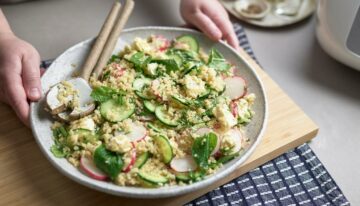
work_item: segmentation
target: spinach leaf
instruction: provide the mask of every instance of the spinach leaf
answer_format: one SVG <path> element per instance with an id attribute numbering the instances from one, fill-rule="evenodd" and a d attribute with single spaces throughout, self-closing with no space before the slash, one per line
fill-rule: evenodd
<path id="1" fill-rule="evenodd" d="M 103 86 L 99 87 L 94 88 L 90 96 L 96 101 L 101 103 L 111 99 L 115 99 L 116 100 L 121 104 L 123 103 L 123 96 L 126 94 L 122 91 L 116 90 L 109 87 Z"/>
<path id="2" fill-rule="evenodd" d="M 94 155 L 94 160 L 95 164 L 98 168 L 104 172 L 113 180 L 116 178 L 121 171 L 123 167 L 124 163 L 122 159 L 122 156 L 114 152 L 112 152 L 106 149 L 104 145 L 101 145 L 95 150 Z"/>
<path id="3" fill-rule="evenodd" d="M 136 71 L 142 71 L 143 68 L 151 61 L 151 57 L 147 56 L 142 52 L 138 52 L 134 54 L 128 60 L 128 61 L 134 64 Z"/>
<path id="4" fill-rule="evenodd" d="M 208 66 L 215 69 L 216 70 L 220 72 L 224 72 L 230 69 L 231 65 L 225 60 L 223 56 L 217 49 L 213 48 L 214 49 L 211 49 L 208 61 Z"/>
<path id="5" fill-rule="evenodd" d="M 179 67 L 177 63 L 174 59 L 154 59 L 156 60 L 151 60 L 152 63 L 157 63 L 165 66 L 167 74 L 168 73 L 172 71 L 176 71 L 179 70 Z"/>
<path id="6" fill-rule="evenodd" d="M 192 61 L 198 59 L 198 53 L 197 53 L 193 51 L 191 51 L 183 50 L 179 49 L 172 48 L 167 51 L 167 55 L 171 55 L 175 54 L 180 56 L 181 57 L 183 61 Z"/>
<path id="7" fill-rule="evenodd" d="M 209 165 L 208 160 L 212 151 L 215 149 L 217 142 L 217 138 L 216 134 L 212 133 L 210 133 L 195 139 L 195 140 L 192 147 L 192 155 L 195 161 L 198 165 L 200 168 L 207 169 Z"/>

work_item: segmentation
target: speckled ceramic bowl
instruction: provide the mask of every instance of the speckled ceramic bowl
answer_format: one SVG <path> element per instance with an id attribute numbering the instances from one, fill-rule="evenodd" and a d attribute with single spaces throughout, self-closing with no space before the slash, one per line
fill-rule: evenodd
<path id="1" fill-rule="evenodd" d="M 233 171 L 246 160 L 253 151 L 259 142 L 266 126 L 267 112 L 267 104 L 263 86 L 258 76 L 252 67 L 231 48 L 223 43 L 216 43 L 210 40 L 202 34 L 196 31 L 182 28 L 158 27 L 142 27 L 124 30 L 113 53 L 119 52 L 126 44 L 130 44 L 135 37 L 140 37 L 145 38 L 153 34 L 158 35 L 162 35 L 169 39 L 172 39 L 180 35 L 189 34 L 196 36 L 200 42 L 200 46 L 206 51 L 213 47 L 217 48 L 230 62 L 234 63 L 239 70 L 235 72 L 240 74 L 248 81 L 249 91 L 256 94 L 257 98 L 253 108 L 256 113 L 252 121 L 247 127 L 246 134 L 251 140 L 250 145 L 241 156 L 224 165 L 220 170 L 213 175 L 207 177 L 203 180 L 190 185 L 182 186 L 172 186 L 156 188 L 125 187 L 116 185 L 110 182 L 99 181 L 89 177 L 73 166 L 64 159 L 55 158 L 50 151 L 50 146 L 54 143 L 50 127 L 53 121 L 50 115 L 44 111 L 45 105 L 44 97 L 40 102 L 31 104 L 31 125 L 33 133 L 41 149 L 50 162 L 63 174 L 77 182 L 84 185 L 97 190 L 115 195 L 140 198 L 154 198 L 174 196 L 194 191 L 205 187 L 213 183 L 226 176 Z M 80 69 L 83 62 L 91 46 L 92 40 L 91 39 L 81 42 L 70 48 L 57 58 L 42 77 L 43 95 L 53 85 L 62 80 L 70 79 L 72 74 Z"/>

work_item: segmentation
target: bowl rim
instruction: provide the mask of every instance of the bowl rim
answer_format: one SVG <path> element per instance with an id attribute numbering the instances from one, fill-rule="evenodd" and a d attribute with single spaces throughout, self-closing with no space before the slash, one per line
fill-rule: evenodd
<path id="1" fill-rule="evenodd" d="M 254 142 L 244 154 L 239 157 L 239 159 L 220 172 L 216 173 L 205 178 L 204 180 L 187 185 L 181 186 L 173 186 L 154 188 L 131 187 L 127 186 L 120 186 L 109 182 L 104 183 L 104 182 L 92 179 L 86 176 L 79 176 L 72 173 L 57 163 L 54 158 L 37 135 L 35 131 L 36 126 L 34 122 L 35 110 L 34 111 L 35 104 L 31 102 L 30 111 L 30 121 L 32 132 L 39 147 L 51 164 L 61 173 L 67 177 L 80 184 L 99 191 L 118 196 L 137 198 L 162 198 L 176 196 L 180 195 L 204 188 L 218 181 L 228 175 L 248 159 L 255 149 L 263 137 L 267 125 L 268 117 L 268 102 L 263 83 L 259 76 L 246 58 L 240 56 L 238 52 L 223 41 L 218 42 L 228 49 L 243 61 L 260 85 L 260 90 L 264 99 L 264 116 L 260 130 Z M 204 36 L 204 38 L 208 38 L 204 34 L 196 30 L 178 27 L 148 26 L 144 26 L 140 27 L 136 27 L 124 29 L 122 33 L 128 33 L 136 31 L 149 30 L 171 31 L 191 33 Z M 95 38 L 90 38 L 80 42 L 72 46 L 66 50 L 53 61 L 55 62 L 59 59 L 66 53 L 78 47 L 82 44 L 92 41 Z M 115 187 L 110 186 L 115 185 Z M 46 75 L 46 71 L 44 75 Z"/>

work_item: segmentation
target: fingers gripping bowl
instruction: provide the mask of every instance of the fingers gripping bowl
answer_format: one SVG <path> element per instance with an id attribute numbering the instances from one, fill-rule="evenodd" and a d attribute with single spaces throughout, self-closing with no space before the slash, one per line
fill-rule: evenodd
<path id="1" fill-rule="evenodd" d="M 202 88 L 198 87 L 198 94 L 173 92 L 149 98 L 144 90 L 149 78 L 156 87 L 164 84 L 157 84 L 155 80 L 163 81 L 160 76 L 151 77 L 151 67 L 145 76 L 134 74 L 129 86 L 135 93 L 133 102 L 137 110 L 131 118 L 114 116 L 106 112 L 118 109 L 113 107 L 114 100 L 103 101 L 98 99 L 99 103 L 98 110 L 108 127 L 107 137 L 100 138 L 99 144 L 104 144 L 89 151 L 90 155 L 79 152 L 79 157 L 70 162 L 63 158 L 56 158 L 50 150 L 54 151 L 53 124 L 54 120 L 44 109 L 46 105 L 44 98 L 39 102 L 31 104 L 31 122 L 34 135 L 40 147 L 52 164 L 64 174 L 77 182 L 98 190 L 113 194 L 122 196 L 148 198 L 155 197 L 165 197 L 179 195 L 205 187 L 229 174 L 246 160 L 259 142 L 266 125 L 267 109 L 266 99 L 262 85 L 254 70 L 232 49 L 223 43 L 214 43 L 198 32 L 186 29 L 161 27 L 144 27 L 129 29 L 123 32 L 114 52 L 115 55 L 124 49 L 125 45 L 131 45 L 136 37 L 147 39 L 151 36 L 162 36 L 166 39 L 171 40 L 180 36 L 189 35 L 197 39 L 203 51 L 209 52 L 209 57 L 213 56 L 217 63 L 221 55 L 236 68 L 234 77 L 231 71 L 221 76 L 227 87 L 246 85 L 247 94 L 243 96 L 244 91 L 237 90 L 227 96 L 236 95 L 225 100 L 218 100 L 229 108 L 217 105 L 220 115 L 208 118 L 204 117 L 200 122 L 187 122 L 187 132 L 194 140 L 204 138 L 203 142 L 213 139 L 221 143 L 223 135 L 221 130 L 229 124 L 216 125 L 218 116 L 237 117 L 236 123 L 232 124 L 231 120 L 227 121 L 232 126 L 225 130 L 233 136 L 241 137 L 242 145 L 232 144 L 228 148 L 215 145 L 208 144 L 206 153 L 209 161 L 205 162 L 196 157 L 204 150 L 200 143 L 195 149 L 194 143 L 184 149 L 171 140 L 180 132 L 186 131 L 179 124 L 181 118 L 168 118 L 164 111 L 168 111 L 170 107 L 177 111 L 195 111 L 199 106 L 195 105 L 199 97 L 208 98 L 223 95 L 221 89 L 210 85 L 211 93 L 207 94 L 207 87 Z M 79 69 L 90 47 L 91 39 L 75 45 L 57 58 L 42 78 L 43 90 L 44 95 L 54 84 L 70 78 L 75 71 Z M 101 154 L 112 153 L 124 155 L 115 157 L 120 158 L 125 163 L 116 170 L 109 170 L 103 167 L 98 168 L 101 163 L 92 161 L 95 153 Z M 133 138 L 128 151 L 118 151 L 122 149 L 105 142 L 111 142 L 114 136 L 125 136 Z M 199 65 L 186 66 L 190 71 L 183 71 L 173 80 L 182 81 L 179 79 L 194 78 L 203 67 Z M 164 173 L 149 173 L 144 168 L 153 161 L 159 163 L 167 171 Z M 154 142 L 155 151 L 149 150 L 130 152 L 131 148 L 147 141 Z M 239 117 L 239 101 L 233 104 L 234 100 L 240 98 L 244 102 L 252 104 L 245 116 Z M 101 81 L 93 81 L 94 89 L 106 90 L 111 83 L 103 76 Z M 103 75 L 120 75 L 124 73 L 122 67 L 114 70 L 113 66 L 105 68 Z M 122 57 L 135 64 L 133 55 L 138 52 L 129 51 Z M 190 79 L 188 83 L 177 82 L 183 88 L 194 83 L 198 79 Z M 166 72 L 166 63 L 160 62 L 148 62 L 147 66 L 164 64 L 164 71 Z M 132 175 L 137 176 L 135 182 L 125 181 Z M 135 128 L 136 134 L 132 134 L 131 129 L 126 132 L 126 127 Z M 223 165 L 219 159 L 231 160 Z M 144 139 L 140 138 L 142 131 L 147 134 Z M 172 54 L 166 51 L 170 55 L 180 55 L 176 51 Z M 142 164 L 138 163 L 142 159 L 148 159 Z M 256 101 L 252 100 L 252 96 L 256 96 Z M 114 58 L 115 63 L 120 60 Z M 155 91 L 162 91 L 159 87 Z M 146 114 L 139 114 L 146 110 Z M 79 169 L 72 164 L 79 165 Z M 114 181 L 100 181 L 105 179 Z M 118 178 L 122 173 L 124 177 Z M 97 120 L 93 119 L 96 126 Z M 248 122 L 245 127 L 244 121 Z M 103 157 L 107 155 L 97 155 Z"/>

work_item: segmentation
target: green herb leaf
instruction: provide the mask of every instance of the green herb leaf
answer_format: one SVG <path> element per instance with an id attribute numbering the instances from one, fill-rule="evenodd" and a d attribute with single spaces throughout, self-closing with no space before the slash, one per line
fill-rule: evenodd
<path id="1" fill-rule="evenodd" d="M 207 134 L 202 137 L 196 138 L 193 144 L 192 149 L 192 155 L 195 161 L 198 165 L 200 168 L 207 169 L 209 165 L 208 160 L 212 151 L 215 149 L 217 142 L 217 138 L 216 134 L 212 133 L 208 133 L 210 134 Z"/>
<path id="2" fill-rule="evenodd" d="M 99 87 L 94 88 L 90 96 L 96 101 L 101 103 L 106 101 L 112 99 L 112 98 L 116 100 L 120 103 L 123 102 L 123 97 L 125 94 L 124 92 L 113 89 L 109 87 L 103 86 Z"/>
<path id="3" fill-rule="evenodd" d="M 115 62 L 120 62 L 120 57 L 117 55 L 112 55 L 108 62 L 108 64 Z"/>
<path id="4" fill-rule="evenodd" d="M 62 137 L 66 138 L 69 135 L 67 130 L 64 126 L 60 126 L 60 127 L 53 129 L 53 135 L 55 139 L 58 139 Z"/>
<path id="5" fill-rule="evenodd" d="M 106 149 L 104 145 L 101 145 L 95 150 L 94 155 L 94 160 L 95 164 L 98 168 L 104 172 L 113 180 L 116 178 L 121 171 L 123 167 L 124 163 L 122 159 L 122 156 L 116 153 L 110 151 Z"/>
<path id="6" fill-rule="evenodd" d="M 230 69 L 231 65 L 228 63 L 227 62 L 223 56 L 217 49 L 213 48 L 214 49 L 211 49 L 208 61 L 208 66 L 215 69 L 216 70 L 220 72 L 225 72 Z"/>

